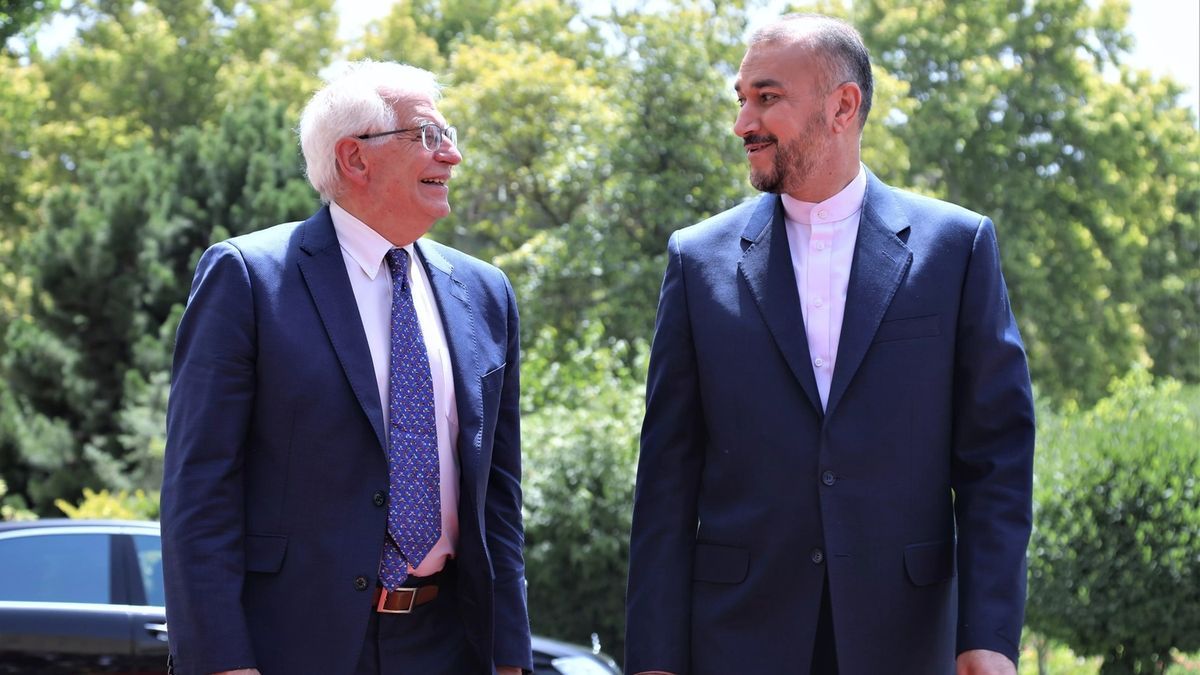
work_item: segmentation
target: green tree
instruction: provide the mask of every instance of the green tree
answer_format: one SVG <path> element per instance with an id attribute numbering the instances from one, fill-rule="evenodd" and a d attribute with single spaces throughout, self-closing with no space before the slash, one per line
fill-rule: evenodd
<path id="1" fill-rule="evenodd" d="M 1041 411 L 1035 485 L 1035 528 L 1031 542 L 1027 622 L 1037 632 L 1067 643 L 1076 654 L 1104 657 L 1103 675 L 1162 673 L 1171 661 L 1171 648 L 1189 652 L 1200 648 L 1200 387 L 1166 379 L 1154 385 L 1148 372 L 1138 369 L 1114 385 L 1111 395 L 1086 412 L 1070 410 L 1058 415 L 1047 409 Z"/>
<path id="2" fill-rule="evenodd" d="M 1195 117 L 1178 104 L 1179 87 L 1133 74 L 1121 63 L 1131 43 L 1125 28 L 1127 6 L 1119 2 L 1088 3 L 1084 0 L 953 2 L 949 0 L 874 0 L 855 4 L 850 18 L 859 26 L 879 65 L 907 85 L 914 105 L 908 122 L 894 129 L 910 152 L 907 176 L 901 182 L 988 214 L 996 218 L 1010 289 L 1029 352 L 1033 377 L 1054 400 L 1096 401 L 1110 381 L 1136 363 L 1153 363 L 1159 372 L 1194 377 L 1197 312 L 1194 269 L 1196 171 L 1183 148 L 1196 148 Z M 1184 239 L 1181 254 L 1144 265 L 1152 241 Z M 1106 67 L 1123 74 L 1118 81 L 1102 75 Z M 1192 297 L 1173 295 L 1186 288 Z"/>
<path id="3" fill-rule="evenodd" d="M 523 396 L 523 428 L 526 547 L 529 604 L 534 632 L 584 644 L 595 632 L 607 652 L 619 658 L 623 651 L 624 625 L 624 595 L 638 434 L 644 403 L 641 383 L 645 371 L 647 350 L 605 340 L 601 326 L 597 325 L 565 348 L 576 356 L 569 363 L 532 356 L 523 365 L 523 387 L 532 394 Z M 613 364 L 635 363 L 633 368 L 613 368 Z"/>
<path id="4" fill-rule="evenodd" d="M 57 10 L 60 4 L 60 0 L 5 0 L 0 6 L 0 43 L 1 51 L 8 52 L 7 45 L 9 39 L 36 27 L 44 18 Z"/>
<path id="5" fill-rule="evenodd" d="M 28 313 L 9 326 L 3 369 L 12 389 L 5 405 L 12 454 L 23 471 L 10 477 L 10 486 L 44 511 L 53 498 L 74 495 L 84 486 L 153 489 L 160 481 L 163 425 L 173 337 L 195 263 L 204 247 L 219 239 L 306 216 L 316 202 L 301 174 L 301 164 L 287 107 L 258 97 L 211 124 L 180 131 L 167 150 L 155 150 L 144 143 L 81 170 L 81 185 L 67 185 L 52 191 L 46 203 L 47 223 L 20 251 L 24 274 L 35 290 Z"/>

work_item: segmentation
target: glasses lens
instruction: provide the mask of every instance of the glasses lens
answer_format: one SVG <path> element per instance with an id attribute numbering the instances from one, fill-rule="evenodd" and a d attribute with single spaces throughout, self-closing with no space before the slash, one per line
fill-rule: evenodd
<path id="1" fill-rule="evenodd" d="M 435 124 L 429 123 L 421 127 L 422 133 L 421 139 L 423 146 L 426 150 L 431 152 L 439 150 L 442 146 L 443 138 L 448 138 L 451 143 L 457 145 L 457 132 L 455 128 L 451 126 L 442 129 Z"/>

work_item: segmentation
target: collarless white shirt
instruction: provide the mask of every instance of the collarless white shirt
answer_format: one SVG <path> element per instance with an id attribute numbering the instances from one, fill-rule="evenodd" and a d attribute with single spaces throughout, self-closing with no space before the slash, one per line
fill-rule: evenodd
<path id="1" fill-rule="evenodd" d="M 448 557 L 454 557 L 458 539 L 459 464 L 456 450 L 458 425 L 451 358 L 441 318 L 424 265 L 419 263 L 413 243 L 403 247 L 409 254 L 409 278 L 414 306 L 428 355 L 433 388 L 439 460 L 442 534 L 420 565 L 408 571 L 415 576 L 427 576 L 442 570 Z M 392 285 L 391 274 L 384 256 L 396 246 L 334 202 L 330 202 L 330 212 L 369 348 L 384 418 L 388 416 Z"/>
<path id="2" fill-rule="evenodd" d="M 827 406 L 843 321 L 849 280 L 867 182 L 865 170 L 860 163 L 860 171 L 850 183 L 835 195 L 819 203 L 804 202 L 782 194 L 790 252 L 810 354 L 810 358 L 823 409 Z"/>

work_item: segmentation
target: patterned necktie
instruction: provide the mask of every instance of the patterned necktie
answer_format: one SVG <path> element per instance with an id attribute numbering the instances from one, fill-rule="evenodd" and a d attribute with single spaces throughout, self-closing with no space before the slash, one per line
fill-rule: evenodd
<path id="1" fill-rule="evenodd" d="M 432 380 L 426 347 L 415 311 L 408 281 L 409 255 L 404 249 L 392 249 L 387 255 L 392 281 L 391 332 L 388 427 L 389 498 L 388 525 L 380 571 L 381 583 L 388 589 L 396 589 L 408 577 L 408 566 L 418 567 L 441 535 L 440 472 Z"/>

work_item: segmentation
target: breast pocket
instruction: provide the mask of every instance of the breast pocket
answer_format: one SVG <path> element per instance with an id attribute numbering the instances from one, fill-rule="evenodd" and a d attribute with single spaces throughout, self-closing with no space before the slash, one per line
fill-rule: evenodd
<path id="1" fill-rule="evenodd" d="M 895 319 L 881 322 L 873 343 L 890 342 L 940 336 L 940 316 L 936 314 Z"/>

